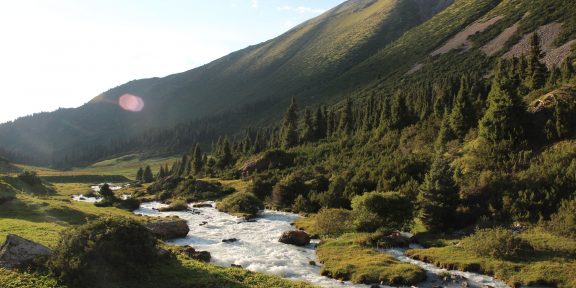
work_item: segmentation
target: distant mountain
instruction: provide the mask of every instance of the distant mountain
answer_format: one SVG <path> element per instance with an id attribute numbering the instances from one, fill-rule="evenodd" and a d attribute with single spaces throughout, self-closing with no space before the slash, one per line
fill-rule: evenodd
<path id="1" fill-rule="evenodd" d="M 542 33 L 550 66 L 559 63 L 571 53 L 570 47 L 575 36 L 574 22 L 576 9 L 570 0 L 506 1 L 488 0 L 350 0 L 274 39 L 238 51 L 196 69 L 162 78 L 136 80 L 111 89 L 79 108 L 38 114 L 0 125 L 0 147 L 11 152 L 15 159 L 44 164 L 67 161 L 71 150 L 89 149 L 126 136 L 137 136 L 152 129 L 169 128 L 198 119 L 210 124 L 214 135 L 237 132 L 248 126 L 268 126 L 280 118 L 291 97 L 296 97 L 301 106 L 310 107 L 322 103 L 333 104 L 347 97 L 360 98 L 375 94 L 389 94 L 412 81 L 442 79 L 465 73 L 487 73 L 498 57 L 512 57 L 527 50 L 524 39 L 534 30 Z M 140 113 L 127 112 L 118 107 L 118 98 L 125 94 L 133 94 L 142 98 L 145 105 Z"/>

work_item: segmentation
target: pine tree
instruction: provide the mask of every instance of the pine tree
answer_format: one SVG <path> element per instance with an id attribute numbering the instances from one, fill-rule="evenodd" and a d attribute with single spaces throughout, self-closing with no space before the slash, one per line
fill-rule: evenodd
<path id="1" fill-rule="evenodd" d="M 562 77 L 561 73 L 559 68 L 552 68 L 550 71 L 548 78 L 546 82 L 546 87 L 551 88 L 553 88 L 557 86 Z"/>
<path id="2" fill-rule="evenodd" d="M 454 139 L 454 135 L 450 127 L 450 114 L 446 111 L 442 120 L 439 132 L 437 138 L 436 136 L 435 145 L 435 150 L 438 151 L 444 151 L 447 142 Z"/>
<path id="3" fill-rule="evenodd" d="M 221 154 L 217 162 L 218 167 L 222 169 L 226 168 L 227 167 L 232 164 L 233 158 L 233 157 L 230 145 L 228 138 L 224 138 L 222 142 Z"/>
<path id="4" fill-rule="evenodd" d="M 449 162 L 441 153 L 438 153 L 431 167 L 430 171 L 426 174 L 424 182 L 420 187 L 420 192 L 418 196 L 418 202 L 420 209 L 420 218 L 424 224 L 428 229 L 441 231 L 448 228 L 453 228 L 456 213 L 456 209 L 458 205 L 459 199 L 458 189 L 453 180 Z"/>
<path id="5" fill-rule="evenodd" d="M 325 117 L 325 113 L 324 113 L 322 108 L 318 107 L 315 114 L 314 121 L 314 132 L 315 136 L 313 137 L 317 140 L 326 138 L 327 130 L 327 125 Z"/>
<path id="6" fill-rule="evenodd" d="M 532 90 L 540 89 L 545 86 L 547 75 L 547 69 L 546 65 L 541 62 L 545 54 L 542 50 L 540 44 L 540 39 L 537 33 L 533 33 L 532 37 L 530 39 L 530 44 L 531 48 L 530 53 L 528 57 L 528 62 L 527 77 L 525 81 L 525 86 Z"/>
<path id="7" fill-rule="evenodd" d="M 568 137 L 571 129 L 570 113 L 567 108 L 565 103 L 560 103 L 560 102 L 556 104 L 555 109 L 554 115 L 555 121 L 555 127 L 556 133 L 558 138 L 562 139 Z"/>
<path id="8" fill-rule="evenodd" d="M 399 129 L 404 127 L 407 123 L 408 109 L 406 105 L 404 97 L 398 91 L 392 99 L 390 115 L 390 121 L 392 128 Z"/>
<path id="9" fill-rule="evenodd" d="M 344 108 L 341 113 L 340 120 L 338 128 L 340 133 L 344 134 L 345 135 L 349 135 L 352 133 L 353 129 L 353 119 L 352 102 L 350 98 L 347 98 L 347 100 Z"/>
<path id="10" fill-rule="evenodd" d="M 297 129 L 298 125 L 298 115 L 296 102 L 295 98 L 292 98 L 290 106 L 285 114 L 281 130 L 281 142 L 283 148 L 288 149 L 297 145 L 298 145 L 298 133 Z"/>
<path id="11" fill-rule="evenodd" d="M 303 143 L 311 142 L 315 140 L 314 125 L 313 119 L 311 113 L 307 108 L 304 113 L 303 125 L 302 130 L 302 134 L 301 139 Z"/>
<path id="12" fill-rule="evenodd" d="M 455 102 L 450 115 L 450 127 L 453 132 L 458 139 L 462 140 L 475 121 L 474 116 L 474 112 L 468 96 L 467 94 L 468 90 L 468 86 L 467 81 L 464 77 L 462 77 L 459 91 L 456 97 Z"/>
<path id="13" fill-rule="evenodd" d="M 114 193 L 111 189 L 109 185 L 109 184 L 106 183 L 100 187 L 99 194 L 107 201 L 114 201 L 116 197 L 115 197 Z"/>
<path id="14" fill-rule="evenodd" d="M 151 169 L 150 166 L 146 166 L 146 167 L 143 174 L 143 182 L 146 183 L 150 183 L 154 181 L 154 177 Z"/>
<path id="15" fill-rule="evenodd" d="M 141 181 L 139 182 L 143 181 L 143 175 L 144 171 L 142 167 L 140 167 L 137 172 L 136 177 L 136 181 Z"/>
<path id="16" fill-rule="evenodd" d="M 192 158 L 192 171 L 194 175 L 196 175 L 200 174 L 204 165 L 203 158 L 200 146 L 199 144 L 196 144 L 194 150 Z"/>
<path id="17" fill-rule="evenodd" d="M 505 73 L 507 68 L 505 62 L 501 61 L 496 67 L 496 71 L 491 90 L 488 97 L 488 109 L 480 121 L 479 137 L 487 140 L 488 144 L 496 145 L 502 142 L 506 141 L 510 143 L 514 146 L 523 140 L 524 134 L 523 125 L 525 108 L 523 106 L 522 101 L 516 93 L 516 88 Z"/>

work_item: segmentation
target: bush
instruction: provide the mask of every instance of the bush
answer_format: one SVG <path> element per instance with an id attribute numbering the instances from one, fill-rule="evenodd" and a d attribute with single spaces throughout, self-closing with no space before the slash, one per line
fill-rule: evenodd
<path id="1" fill-rule="evenodd" d="M 239 192 L 226 197 L 221 202 L 217 203 L 216 208 L 219 210 L 227 213 L 247 215 L 252 216 L 256 215 L 259 211 L 264 209 L 264 205 L 262 201 L 252 194 L 247 192 Z"/>
<path id="2" fill-rule="evenodd" d="M 315 211 L 317 211 L 314 206 L 309 199 L 302 195 L 299 195 L 295 200 L 292 206 L 292 211 L 296 213 L 311 213 Z"/>
<path id="3" fill-rule="evenodd" d="M 18 179 L 28 184 L 33 186 L 42 184 L 42 182 L 40 178 L 35 171 L 23 171 L 25 172 L 19 174 L 18 177 Z"/>
<path id="4" fill-rule="evenodd" d="M 295 200 L 298 195 L 307 194 L 308 188 L 305 184 L 301 176 L 297 174 L 291 174 L 283 179 L 274 186 L 272 194 L 272 199 L 275 206 L 280 208 L 284 208 L 291 207 Z"/>
<path id="5" fill-rule="evenodd" d="M 319 212 L 314 218 L 314 230 L 318 233 L 324 236 L 336 237 L 341 235 L 352 230 L 353 219 L 351 211 L 345 209 L 323 208 Z"/>
<path id="6" fill-rule="evenodd" d="M 391 230 L 401 230 L 409 227 L 413 220 L 413 208 L 410 199 L 402 194 L 395 192 L 370 192 L 363 195 L 354 197 L 352 201 L 353 214 L 354 218 L 354 225 L 357 230 L 363 232 L 373 232 L 380 229 Z"/>
<path id="7" fill-rule="evenodd" d="M 270 174 L 262 176 L 258 175 L 254 177 L 251 184 L 247 190 L 252 193 L 257 197 L 262 200 L 271 195 L 272 194 L 272 190 L 275 184 L 275 179 Z"/>
<path id="8" fill-rule="evenodd" d="M 546 224 L 546 228 L 551 232 L 558 235 L 570 238 L 576 240 L 576 199 L 568 201 L 564 201 L 559 209 L 556 213 L 552 215 L 551 220 Z"/>
<path id="9" fill-rule="evenodd" d="M 92 221 L 86 224 L 64 232 L 48 263 L 48 268 L 62 281 L 74 287 L 98 287 L 104 280 L 107 284 L 137 278 L 147 274 L 150 268 L 159 260 L 157 250 L 157 241 L 150 231 L 136 221 L 123 218 L 105 218 Z"/>
<path id="10" fill-rule="evenodd" d="M 140 208 L 140 204 L 141 204 L 139 200 L 134 198 L 127 198 L 129 199 L 121 200 L 120 200 L 114 203 L 114 206 L 118 208 L 130 211 L 132 211 Z"/>
<path id="11" fill-rule="evenodd" d="M 488 256 L 501 259 L 505 259 L 517 257 L 532 250 L 528 242 L 527 242 L 516 235 L 511 231 L 503 228 L 495 228 L 493 229 L 479 229 L 473 234 L 463 239 L 463 247 L 470 252 L 480 256 Z"/>

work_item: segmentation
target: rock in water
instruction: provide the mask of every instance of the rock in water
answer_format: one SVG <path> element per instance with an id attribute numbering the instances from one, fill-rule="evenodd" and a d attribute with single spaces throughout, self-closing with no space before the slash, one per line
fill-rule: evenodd
<path id="1" fill-rule="evenodd" d="M 309 244 L 310 242 L 310 237 L 306 232 L 297 230 L 293 230 L 291 231 L 287 231 L 283 233 L 279 239 L 279 242 L 299 246 L 304 246 Z"/>
<path id="2" fill-rule="evenodd" d="M 146 223 L 145 226 L 149 229 L 158 237 L 165 240 L 177 238 L 182 238 L 186 236 L 190 230 L 187 224 L 186 220 L 179 219 L 175 220 L 162 220 L 162 221 Z"/>
<path id="3" fill-rule="evenodd" d="M 192 247 L 188 247 L 184 250 L 183 254 L 187 256 L 192 259 L 202 262 L 209 263 L 211 259 L 211 254 L 207 251 L 197 251 L 193 248 Z"/>
<path id="4" fill-rule="evenodd" d="M 9 234 L 4 243 L 0 248 L 0 267 L 7 268 L 16 268 L 31 262 L 35 259 L 41 257 L 48 257 L 53 253 L 50 249 L 42 245 L 20 237 L 15 235 Z"/>

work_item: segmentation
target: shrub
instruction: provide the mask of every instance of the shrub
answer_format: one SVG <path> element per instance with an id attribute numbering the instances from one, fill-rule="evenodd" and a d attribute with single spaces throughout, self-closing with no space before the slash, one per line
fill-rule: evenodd
<path id="1" fill-rule="evenodd" d="M 272 198 L 274 205 L 280 208 L 286 208 L 291 206 L 298 195 L 307 194 L 308 188 L 305 184 L 301 176 L 297 174 L 291 174 L 283 179 L 274 186 L 272 194 Z"/>
<path id="2" fill-rule="evenodd" d="M 351 211 L 344 209 L 336 208 L 322 208 L 314 218 L 314 230 L 318 233 L 325 236 L 336 237 L 341 235 L 352 230 L 353 219 Z"/>
<path id="3" fill-rule="evenodd" d="M 139 200 L 134 198 L 127 198 L 129 199 L 121 200 L 120 200 L 114 203 L 114 206 L 118 208 L 130 211 L 136 210 L 136 209 L 140 208 L 140 204 L 141 204 Z"/>
<path id="4" fill-rule="evenodd" d="M 547 229 L 551 232 L 558 235 L 570 238 L 576 240 L 576 199 L 568 201 L 564 201 L 559 209 L 556 213 L 552 215 L 551 219 L 546 225 Z"/>
<path id="5" fill-rule="evenodd" d="M 463 239 L 463 247 L 470 252 L 480 256 L 487 256 L 502 259 L 517 257 L 532 250 L 528 242 L 527 242 L 516 235 L 511 231 L 503 228 L 496 228 L 492 229 L 479 229 L 473 234 Z"/>
<path id="6" fill-rule="evenodd" d="M 413 222 L 413 207 L 408 197 L 396 192 L 370 192 L 363 195 L 354 197 L 352 201 L 353 214 L 354 218 L 354 225 L 356 230 L 364 232 L 373 232 L 380 229 L 393 230 L 401 230 L 408 227 Z"/>
<path id="7" fill-rule="evenodd" d="M 24 171 L 18 175 L 18 179 L 28 184 L 33 186 L 36 185 L 40 185 L 42 182 L 40 178 L 35 171 Z"/>
<path id="8" fill-rule="evenodd" d="M 122 218 L 104 218 L 89 222 L 83 225 L 64 232 L 48 263 L 49 269 L 62 281 L 74 287 L 93 287 L 101 285 L 104 280 L 107 284 L 130 279 L 136 279 L 148 273 L 150 267 L 158 261 L 157 241 L 149 230 L 134 220 Z"/>
<path id="9" fill-rule="evenodd" d="M 216 208 L 219 210 L 227 213 L 238 214 L 253 216 L 257 214 L 260 210 L 264 209 L 264 205 L 262 201 L 252 194 L 247 192 L 239 192 L 226 197 L 221 202 L 217 203 Z"/>
<path id="10" fill-rule="evenodd" d="M 315 207 L 314 206 L 310 201 L 309 199 L 302 195 L 299 195 L 295 200 L 292 206 L 292 211 L 298 213 L 310 213 L 315 211 Z"/>
<path id="11" fill-rule="evenodd" d="M 268 174 L 262 176 L 258 175 L 254 177 L 251 184 L 247 190 L 252 193 L 257 197 L 262 200 L 263 200 L 268 196 L 272 195 L 272 190 L 275 184 L 275 178 Z"/>

